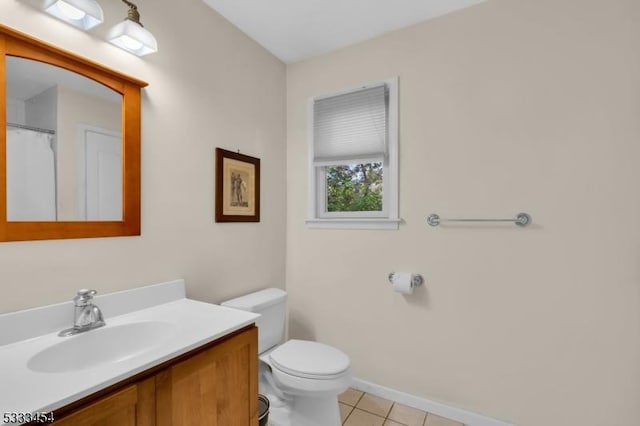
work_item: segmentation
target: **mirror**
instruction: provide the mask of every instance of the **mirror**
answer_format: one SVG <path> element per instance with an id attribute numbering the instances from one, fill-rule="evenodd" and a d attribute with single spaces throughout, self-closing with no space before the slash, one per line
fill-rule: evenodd
<path id="1" fill-rule="evenodd" d="M 35 221 L 122 220 L 122 179 L 121 94 L 81 75 L 43 62 L 11 56 L 5 56 L 7 114 L 6 155 L 7 221 Z"/>
<path id="2" fill-rule="evenodd" d="M 0 125 L 5 124 L 0 135 L 0 241 L 140 235 L 140 90 L 145 83 L 114 71 L 0 25 L 0 52 L 2 56 L 0 67 L 0 99 L 4 99 L 0 113 Z"/>

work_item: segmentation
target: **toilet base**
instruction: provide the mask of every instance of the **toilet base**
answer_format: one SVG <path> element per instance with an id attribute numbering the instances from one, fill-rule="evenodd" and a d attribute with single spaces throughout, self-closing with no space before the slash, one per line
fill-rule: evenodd
<path id="1" fill-rule="evenodd" d="M 341 422 L 337 397 L 335 394 L 331 396 L 317 396 L 313 397 L 297 396 L 293 398 L 293 404 L 291 416 L 292 424 L 303 426 L 340 426 Z"/>
<path id="2" fill-rule="evenodd" d="M 285 400 L 278 398 L 275 394 L 271 385 L 264 380 L 260 380 L 260 393 L 268 397 L 270 401 L 269 426 L 341 426 L 339 407 L 336 395 L 326 394 L 322 394 L 311 396 L 301 396 L 287 395 Z"/>

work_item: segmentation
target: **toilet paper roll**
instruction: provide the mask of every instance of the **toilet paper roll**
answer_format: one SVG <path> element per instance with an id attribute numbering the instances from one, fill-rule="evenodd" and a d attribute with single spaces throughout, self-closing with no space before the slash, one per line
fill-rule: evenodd
<path id="1" fill-rule="evenodd" d="M 390 278 L 391 283 L 393 290 L 399 293 L 411 295 L 414 289 L 413 280 L 413 274 L 409 272 L 394 272 Z"/>

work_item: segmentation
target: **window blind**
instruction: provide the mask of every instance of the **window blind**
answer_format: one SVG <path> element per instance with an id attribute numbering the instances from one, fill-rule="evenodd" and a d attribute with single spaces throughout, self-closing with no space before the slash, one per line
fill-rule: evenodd
<path id="1" fill-rule="evenodd" d="M 386 155 L 388 90 L 385 84 L 348 93 L 315 100 L 313 106 L 314 166 L 356 164 L 383 161 Z"/>

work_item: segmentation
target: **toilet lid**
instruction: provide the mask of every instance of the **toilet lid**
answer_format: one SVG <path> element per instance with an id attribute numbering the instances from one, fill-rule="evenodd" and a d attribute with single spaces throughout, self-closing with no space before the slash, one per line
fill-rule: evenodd
<path id="1" fill-rule="evenodd" d="M 270 355 L 271 363 L 283 372 L 300 377 L 320 378 L 339 375 L 347 370 L 350 365 L 350 360 L 348 356 L 339 350 L 328 345 L 316 342 L 299 340 L 292 339 L 275 349 Z"/>

